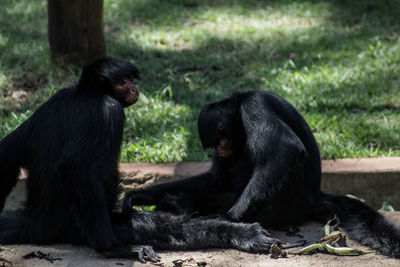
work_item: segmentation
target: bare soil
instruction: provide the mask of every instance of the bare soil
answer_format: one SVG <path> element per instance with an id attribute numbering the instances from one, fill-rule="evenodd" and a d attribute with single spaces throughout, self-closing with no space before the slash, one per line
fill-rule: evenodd
<path id="1" fill-rule="evenodd" d="M 12 262 L 13 266 L 44 266 L 77 266 L 81 267 L 124 266 L 180 266 L 184 267 L 197 266 L 221 266 L 307 266 L 400 266 L 400 260 L 392 259 L 375 253 L 361 256 L 338 256 L 323 254 L 303 255 L 303 256 L 288 254 L 287 258 L 272 259 L 269 255 L 246 253 L 231 249 L 224 250 L 218 249 L 213 249 L 198 251 L 186 251 L 182 252 L 170 251 L 159 252 L 162 262 L 143 264 L 131 259 L 106 259 L 92 249 L 86 247 L 63 244 L 49 246 L 39 245 L 15 245 L 6 247 L 13 250 L 0 251 L 0 265 L 3 267 L 2 257 Z M 365 193 L 367 188 L 372 188 L 374 195 L 379 191 L 386 198 L 390 196 L 394 197 L 398 195 L 398 190 L 396 186 L 400 172 L 399 164 L 400 158 L 395 158 L 383 166 L 380 158 L 374 161 L 356 160 L 323 162 L 325 181 L 338 181 L 336 186 L 327 191 L 334 191 L 334 188 L 345 188 L 347 192 L 353 183 L 359 187 L 361 183 L 357 183 L 345 175 L 356 174 L 367 181 L 361 191 Z M 122 185 L 126 190 L 142 187 L 195 175 L 203 172 L 209 168 L 210 163 L 151 164 L 121 164 L 121 170 L 124 180 Z M 25 198 L 25 173 L 23 173 L 20 180 L 7 201 L 6 209 L 14 209 L 20 207 Z M 322 225 L 312 222 L 302 225 L 299 232 L 310 244 L 319 239 L 323 236 Z M 36 251 L 40 251 L 46 254 L 50 254 L 50 258 L 61 258 L 52 262 L 39 258 L 24 259 L 23 256 Z M 298 241 L 299 237 L 288 237 L 285 232 L 275 231 L 270 231 L 272 235 L 286 242 Z M 400 212 L 385 212 L 385 216 L 400 227 Z M 354 248 L 369 249 L 349 240 L 348 245 Z M 361 174 L 356 171 L 356 167 L 363 163 L 367 163 L 358 168 L 364 171 L 368 167 L 368 172 Z M 391 186 L 393 192 L 385 191 L 385 187 L 376 182 Z M 390 168 L 381 170 L 387 164 Z M 397 169 L 390 169 L 395 165 Z M 10 265 L 4 262 L 4 266 Z M 334 192 L 342 194 L 345 192 Z M 380 204 L 382 199 L 378 199 Z"/>
<path id="2" fill-rule="evenodd" d="M 303 256 L 288 254 L 287 258 L 272 259 L 269 255 L 263 254 L 254 254 L 242 252 L 231 249 L 224 250 L 218 249 L 214 249 L 199 251 L 171 252 L 171 251 L 159 252 L 162 261 L 158 263 L 149 263 L 143 264 L 131 259 L 106 259 L 91 249 L 86 247 L 61 244 L 59 245 L 46 246 L 30 245 L 20 245 L 6 246 L 14 250 L 0 252 L 0 257 L 6 258 L 12 262 L 14 266 L 40 267 L 73 266 L 93 267 L 112 266 L 178 266 L 186 267 L 193 266 L 217 266 L 230 266 L 234 267 L 239 266 L 277 266 L 281 267 L 288 266 L 372 266 L 400 266 L 400 260 L 392 259 L 376 253 L 360 256 L 337 256 L 325 254 L 301 255 Z M 299 233 L 309 242 L 313 242 L 321 238 L 323 235 L 322 225 L 312 222 L 310 222 L 301 227 Z M 45 259 L 24 259 L 23 256 L 36 251 L 40 251 L 46 254 L 49 253 L 52 258 L 61 258 L 60 260 L 56 260 L 52 263 Z M 286 242 L 292 242 L 301 239 L 298 237 L 288 237 L 285 232 L 277 231 L 271 231 L 272 235 L 277 237 Z M 400 224 L 400 212 L 387 212 L 383 214 L 399 226 Z M 354 248 L 363 249 L 368 249 L 349 239 L 348 245 Z"/>

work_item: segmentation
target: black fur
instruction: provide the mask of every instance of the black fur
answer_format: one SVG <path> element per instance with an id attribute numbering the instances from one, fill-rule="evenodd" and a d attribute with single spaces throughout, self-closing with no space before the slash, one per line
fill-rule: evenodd
<path id="1" fill-rule="evenodd" d="M 119 219 L 115 220 L 113 224 L 116 234 L 124 244 L 147 244 L 152 246 L 157 249 L 168 250 L 181 250 L 211 248 L 232 248 L 248 252 L 261 253 L 268 253 L 270 248 L 273 243 L 280 243 L 279 240 L 269 237 L 269 233 L 257 223 L 252 224 L 231 222 L 219 217 L 193 217 L 186 215 L 174 215 L 167 212 L 157 211 L 149 212 L 125 211 Z"/>
<path id="2" fill-rule="evenodd" d="M 271 244 L 278 241 L 268 237 L 264 229 L 257 224 L 245 224 L 228 222 L 221 219 L 192 218 L 156 212 L 150 213 L 134 211 L 128 207 L 123 214 L 113 212 L 117 199 L 119 179 L 118 162 L 125 118 L 123 107 L 129 105 L 113 95 L 113 86 L 121 83 L 127 78 L 137 77 L 139 71 L 129 62 L 112 58 L 106 58 L 95 62 L 84 69 L 77 85 L 60 90 L 37 110 L 32 116 L 0 142 L 0 209 L 17 180 L 20 167 L 25 167 L 29 172 L 27 183 L 27 200 L 25 209 L 14 212 L 4 212 L 0 214 L 0 244 L 43 243 L 61 243 L 84 244 L 102 252 L 107 256 L 124 256 L 137 252 L 142 261 L 144 253 L 152 260 L 157 260 L 157 256 L 149 245 L 164 249 L 189 249 L 208 247 L 224 247 L 256 252 L 267 252 Z"/>
<path id="3" fill-rule="evenodd" d="M 110 219 L 110 215 L 117 199 L 119 179 L 118 164 L 125 117 L 122 104 L 112 96 L 112 84 L 120 82 L 125 75 L 132 74 L 137 75 L 137 68 L 128 62 L 112 58 L 106 58 L 95 62 L 84 69 L 77 85 L 60 90 L 46 102 L 40 106 L 32 116 L 0 142 L 0 150 L 1 200 L 2 204 L 17 180 L 20 167 L 25 167 L 29 172 L 27 182 L 27 200 L 25 209 L 13 215 L 0 214 L 0 244 L 19 243 L 43 243 L 66 242 L 87 244 L 100 251 L 108 250 L 120 243 L 114 234 Z"/>
<path id="4" fill-rule="evenodd" d="M 380 214 L 360 201 L 358 200 L 343 196 L 338 196 L 322 193 L 321 194 L 321 200 L 313 207 L 313 211 L 310 217 L 323 222 L 325 222 L 333 217 L 333 214 L 337 214 L 341 221 L 341 224 L 349 235 L 363 244 L 378 250 L 385 255 L 396 258 L 400 258 L 400 232 L 394 225 L 390 223 Z"/>
<path id="5" fill-rule="evenodd" d="M 205 148 L 211 147 L 215 148 L 212 167 L 209 171 L 198 176 L 175 182 L 159 185 L 127 194 L 124 206 L 155 204 L 158 210 L 162 210 L 187 213 L 195 213 L 200 215 L 217 214 L 225 215 L 232 219 L 247 222 L 258 222 L 264 227 L 302 224 L 306 219 L 313 218 L 325 222 L 336 213 L 351 237 L 392 257 L 400 258 L 400 235 L 396 228 L 384 220 L 382 216 L 359 201 L 344 197 L 327 195 L 320 192 L 321 170 L 319 149 L 311 130 L 304 119 L 293 106 L 278 96 L 271 93 L 260 91 L 238 93 L 220 101 L 205 106 L 200 114 L 198 122 L 200 139 Z M 227 158 L 217 153 L 222 139 L 230 140 L 232 154 Z"/>

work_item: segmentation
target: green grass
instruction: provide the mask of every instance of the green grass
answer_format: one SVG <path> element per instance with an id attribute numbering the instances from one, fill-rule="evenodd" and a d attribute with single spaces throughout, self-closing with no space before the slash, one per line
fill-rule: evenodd
<path id="1" fill-rule="evenodd" d="M 324 158 L 400 156 L 400 1 L 371 0 L 361 1 L 339 0 L 314 1 L 210 0 L 105 0 L 105 26 L 108 54 L 134 61 L 141 71 L 140 87 L 142 94 L 139 102 L 126 110 L 127 120 L 122 155 L 122 161 L 170 162 L 175 161 L 208 160 L 198 140 L 196 120 L 203 104 L 221 99 L 236 91 L 260 89 L 278 93 L 298 108 L 313 129 Z M 4 136 L 25 119 L 37 106 L 48 98 L 54 90 L 73 83 L 79 74 L 79 68 L 71 66 L 55 66 L 49 59 L 49 50 L 46 33 L 47 18 L 45 1 L 3 0 L 0 14 L 0 137 Z M 22 101 L 18 94 L 22 90 L 28 93 Z"/>

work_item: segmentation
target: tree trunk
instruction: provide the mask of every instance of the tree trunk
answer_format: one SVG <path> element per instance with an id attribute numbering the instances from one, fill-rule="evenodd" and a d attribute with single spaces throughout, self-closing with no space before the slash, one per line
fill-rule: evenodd
<path id="1" fill-rule="evenodd" d="M 48 0 L 48 35 L 50 46 L 52 60 L 61 60 L 76 63 L 88 63 L 98 58 L 105 56 L 106 52 L 103 24 L 103 0 Z"/>

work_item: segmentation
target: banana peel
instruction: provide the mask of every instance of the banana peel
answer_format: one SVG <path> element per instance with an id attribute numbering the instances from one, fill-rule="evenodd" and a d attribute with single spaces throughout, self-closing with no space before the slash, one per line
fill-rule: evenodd
<path id="1" fill-rule="evenodd" d="M 290 254 L 305 255 L 318 252 L 328 253 L 330 254 L 342 256 L 355 256 L 367 254 L 377 252 L 374 250 L 369 250 L 365 251 L 351 248 L 347 246 L 346 241 L 346 237 L 344 233 L 338 230 L 340 222 L 336 214 L 333 219 L 328 221 L 324 228 L 325 236 L 316 242 L 297 251 L 293 252 L 289 252 Z"/>
<path id="2" fill-rule="evenodd" d="M 343 255 L 348 256 L 355 256 L 367 254 L 377 252 L 374 250 L 370 250 L 366 251 L 355 249 L 348 247 L 334 247 L 326 243 L 321 243 L 322 246 L 326 251 L 327 252 L 331 254 L 343 256 Z"/>
<path id="3" fill-rule="evenodd" d="M 305 255 L 317 252 L 323 252 L 336 255 L 343 256 L 355 256 L 367 254 L 377 252 L 373 250 L 367 251 L 366 251 L 355 249 L 348 247 L 334 247 L 326 243 L 314 243 L 299 250 L 294 252 L 289 252 L 290 254 Z"/>

